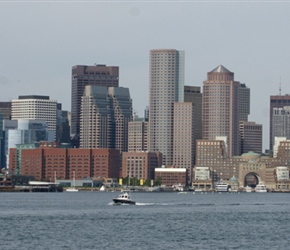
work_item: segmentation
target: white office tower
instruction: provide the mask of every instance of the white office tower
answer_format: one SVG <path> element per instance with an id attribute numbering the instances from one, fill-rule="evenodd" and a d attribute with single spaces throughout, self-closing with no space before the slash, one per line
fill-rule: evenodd
<path id="1" fill-rule="evenodd" d="M 19 96 L 19 99 L 15 100 L 12 100 L 11 111 L 11 120 L 25 119 L 30 120 L 39 120 L 47 122 L 48 137 L 47 141 L 55 141 L 56 137 L 57 117 L 57 100 L 49 100 L 49 96 L 29 95 L 27 96 Z"/>
<path id="2" fill-rule="evenodd" d="M 149 135 L 150 151 L 155 152 L 161 152 L 163 156 L 163 165 L 172 165 L 173 161 L 173 128 L 174 106 L 175 102 L 184 102 L 184 51 L 180 51 L 173 49 L 158 49 L 150 51 L 150 66 L 149 89 Z"/>

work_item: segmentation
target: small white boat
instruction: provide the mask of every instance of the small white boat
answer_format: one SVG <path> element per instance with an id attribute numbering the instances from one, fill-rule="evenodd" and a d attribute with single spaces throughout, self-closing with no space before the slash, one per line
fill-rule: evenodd
<path id="1" fill-rule="evenodd" d="M 75 187 L 75 172 L 73 172 L 73 186 L 72 187 L 68 187 L 66 190 L 66 192 L 76 192 L 80 191 L 76 188 Z"/>
<path id="2" fill-rule="evenodd" d="M 249 186 L 247 186 L 244 188 L 245 192 L 252 192 L 252 188 Z"/>
<path id="3" fill-rule="evenodd" d="M 66 192 L 78 192 L 79 190 L 74 187 L 70 187 L 66 189 Z"/>
<path id="4" fill-rule="evenodd" d="M 126 192 L 121 194 L 117 197 L 119 198 L 114 198 L 113 200 L 114 204 L 119 205 L 123 204 L 134 205 L 136 204 L 136 202 L 132 200 L 130 195 L 128 195 L 130 194 Z"/>
<path id="5" fill-rule="evenodd" d="M 105 184 L 104 186 L 103 184 L 99 191 L 104 191 L 102 192 L 107 191 Z"/>
<path id="6" fill-rule="evenodd" d="M 183 191 L 179 191 L 178 194 L 187 194 L 187 192 Z"/>
<path id="7" fill-rule="evenodd" d="M 260 182 L 260 183 L 256 185 L 255 190 L 255 192 L 264 193 L 268 192 L 267 191 L 265 184 L 262 182 Z"/>

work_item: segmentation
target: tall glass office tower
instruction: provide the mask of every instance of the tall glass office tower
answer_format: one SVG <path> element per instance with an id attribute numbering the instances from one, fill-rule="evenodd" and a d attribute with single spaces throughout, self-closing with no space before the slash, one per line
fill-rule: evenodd
<path id="1" fill-rule="evenodd" d="M 184 51 L 180 51 L 173 49 L 157 49 L 150 51 L 150 68 L 149 91 L 149 106 L 150 138 L 150 151 L 156 152 L 158 151 L 163 154 L 163 165 L 172 165 L 173 161 L 173 118 L 174 102 L 183 102 L 184 98 Z"/>

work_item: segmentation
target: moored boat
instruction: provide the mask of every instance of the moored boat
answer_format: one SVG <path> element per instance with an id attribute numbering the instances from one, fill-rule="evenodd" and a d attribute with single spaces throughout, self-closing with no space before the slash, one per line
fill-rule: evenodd
<path id="1" fill-rule="evenodd" d="M 222 180 L 218 183 L 217 183 L 215 188 L 216 192 L 228 192 L 228 184 L 223 182 Z"/>
<path id="2" fill-rule="evenodd" d="M 249 186 L 247 186 L 244 188 L 245 192 L 252 192 L 252 188 Z"/>
<path id="3" fill-rule="evenodd" d="M 256 185 L 255 190 L 255 192 L 263 193 L 267 192 L 267 190 L 265 184 L 262 182 L 260 182 L 260 183 Z"/>
<path id="4" fill-rule="evenodd" d="M 67 192 L 78 192 L 79 191 L 75 186 L 75 172 L 73 172 L 73 185 L 72 186 L 67 188 L 66 191 Z"/>

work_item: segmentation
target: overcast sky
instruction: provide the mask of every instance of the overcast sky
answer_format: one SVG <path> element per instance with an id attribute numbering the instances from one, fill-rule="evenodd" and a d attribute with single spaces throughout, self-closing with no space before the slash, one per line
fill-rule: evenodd
<path id="1" fill-rule="evenodd" d="M 263 149 L 269 148 L 269 96 L 279 94 L 279 85 L 281 81 L 282 95 L 290 93 L 290 1 L 145 1 L 4 1 L 0 0 L 0 101 L 7 101 L 17 99 L 19 95 L 47 95 L 63 104 L 63 110 L 71 110 L 71 66 L 78 65 L 106 64 L 108 66 L 119 66 L 120 74 L 120 86 L 129 88 L 133 103 L 133 107 L 139 116 L 143 116 L 143 111 L 148 104 L 149 74 L 149 50 L 162 48 L 185 50 L 185 85 L 201 86 L 209 71 L 221 64 L 231 71 L 235 73 L 235 80 L 245 83 L 251 90 L 251 114 L 248 120 L 263 124 Z"/>

